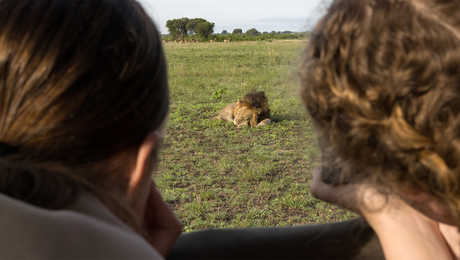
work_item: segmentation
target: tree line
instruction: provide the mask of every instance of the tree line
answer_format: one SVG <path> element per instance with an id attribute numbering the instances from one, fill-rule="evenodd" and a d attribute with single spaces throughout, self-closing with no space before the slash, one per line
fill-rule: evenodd
<path id="1" fill-rule="evenodd" d="M 287 31 L 279 32 L 281 31 L 261 32 L 254 28 L 250 29 L 245 32 L 240 28 L 235 28 L 231 33 L 225 30 L 220 33 L 214 33 L 214 23 L 208 21 L 202 18 L 185 18 L 173 19 L 166 21 L 166 27 L 168 28 L 169 34 L 162 37 L 166 40 L 178 41 L 206 41 L 210 40 L 218 42 L 231 41 L 252 41 L 263 40 L 286 39 L 300 39 L 306 37 L 308 33 L 303 33 Z"/>

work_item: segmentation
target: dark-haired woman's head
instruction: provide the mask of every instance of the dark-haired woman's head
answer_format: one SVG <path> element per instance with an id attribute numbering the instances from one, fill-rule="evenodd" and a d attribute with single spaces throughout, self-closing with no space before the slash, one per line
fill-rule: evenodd
<path id="1" fill-rule="evenodd" d="M 457 1 L 364 0 L 336 0 L 314 30 L 301 71 L 303 99 L 320 133 L 324 146 L 324 161 L 341 169 L 341 180 L 352 181 L 371 180 L 380 186 L 397 190 L 413 190 L 432 196 L 452 210 L 456 222 L 460 223 L 460 40 L 460 6 Z"/>
<path id="2" fill-rule="evenodd" d="M 117 167 L 122 167 L 124 163 L 113 163 L 113 159 L 126 151 L 137 149 L 150 133 L 160 128 L 168 112 L 168 91 L 166 65 L 159 34 L 152 21 L 136 0 L 82 0 L 78 1 L 64 0 L 0 0 L 0 142 L 9 149 L 0 157 L 0 192 L 48 208 L 64 207 L 74 200 L 77 190 L 83 188 L 96 190 L 103 187 L 123 185 L 121 177 L 116 184 Z"/>

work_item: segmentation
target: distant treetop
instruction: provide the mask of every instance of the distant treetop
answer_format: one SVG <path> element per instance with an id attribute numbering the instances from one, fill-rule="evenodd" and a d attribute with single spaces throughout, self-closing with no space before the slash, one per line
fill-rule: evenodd
<path id="1" fill-rule="evenodd" d="M 185 18 L 167 20 L 166 24 L 166 28 L 167 26 L 169 32 L 173 39 L 178 40 L 184 40 L 186 36 L 190 34 L 194 35 L 195 33 L 199 37 L 203 39 L 207 39 L 214 31 L 214 26 L 215 24 L 208 21 L 202 18 L 194 18 L 192 19 L 184 17 Z"/>
<path id="2" fill-rule="evenodd" d="M 242 34 L 243 32 L 243 30 L 239 28 L 235 28 L 232 33 L 233 34 Z"/>
<path id="3" fill-rule="evenodd" d="M 260 33 L 257 29 L 253 28 L 251 29 L 250 29 L 245 33 L 248 35 L 252 36 L 256 36 L 260 34 Z"/>

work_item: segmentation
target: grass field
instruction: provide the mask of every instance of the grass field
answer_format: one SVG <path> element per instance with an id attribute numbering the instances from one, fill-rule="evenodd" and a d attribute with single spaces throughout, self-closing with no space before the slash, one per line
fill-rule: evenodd
<path id="1" fill-rule="evenodd" d="M 296 70 L 305 42 L 296 40 L 292 41 L 225 43 L 166 44 L 165 48 L 169 65 L 171 97 L 171 110 L 167 135 L 161 155 L 159 170 L 155 178 L 164 195 L 165 200 L 172 205 L 186 226 L 186 231 L 223 227 L 280 226 L 336 221 L 351 218 L 351 214 L 314 199 L 309 193 L 310 171 L 315 157 L 318 153 L 312 128 L 299 97 L 299 90 Z M 211 119 L 220 109 L 252 90 L 262 90 L 266 93 L 275 123 L 261 128 L 244 128 L 238 129 L 230 123 Z"/>

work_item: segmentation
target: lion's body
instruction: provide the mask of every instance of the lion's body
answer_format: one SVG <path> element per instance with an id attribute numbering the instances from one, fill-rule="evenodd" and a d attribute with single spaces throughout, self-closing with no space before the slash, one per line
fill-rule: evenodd
<path id="1" fill-rule="evenodd" d="M 237 102 L 233 103 L 232 103 L 223 108 L 215 118 L 215 119 L 219 119 L 230 122 L 233 122 L 234 118 L 234 112 L 237 105 Z"/>
<path id="2" fill-rule="evenodd" d="M 264 92 L 254 92 L 248 94 L 242 98 L 237 102 L 228 105 L 222 109 L 216 119 L 220 119 L 226 121 L 233 122 L 237 127 L 248 126 L 255 127 L 269 124 L 271 122 L 270 117 L 270 111 L 268 107 L 268 102 Z"/>

